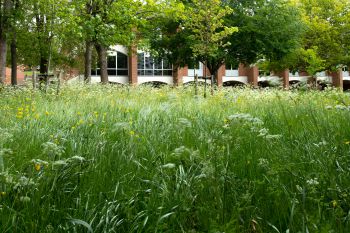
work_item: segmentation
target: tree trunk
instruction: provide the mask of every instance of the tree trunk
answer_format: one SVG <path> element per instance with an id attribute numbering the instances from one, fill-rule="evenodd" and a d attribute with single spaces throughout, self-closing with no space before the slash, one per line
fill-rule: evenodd
<path id="1" fill-rule="evenodd" d="M 7 42 L 5 34 L 6 33 L 2 30 L 1 29 L 0 36 L 0 83 L 5 83 L 6 75 L 6 65 L 7 47 Z"/>
<path id="2" fill-rule="evenodd" d="M 86 41 L 85 56 L 84 55 L 85 60 L 84 75 L 84 81 L 87 83 L 91 82 L 91 72 L 92 64 L 91 66 L 92 60 L 92 49 L 93 43 L 90 41 Z"/>
<path id="3" fill-rule="evenodd" d="M 207 59 L 204 64 L 204 69 L 203 67 L 204 71 L 204 83 L 205 81 L 204 86 L 204 98 L 208 97 L 207 96 L 206 89 L 207 91 Z"/>
<path id="4" fill-rule="evenodd" d="M 10 12 L 12 5 L 12 0 L 4 0 L 2 7 L 1 5 L 0 20 L 0 83 L 4 83 L 6 78 L 6 67 L 7 47 L 7 37 L 6 37 L 9 27 L 9 23 L 8 21 Z"/>
<path id="5" fill-rule="evenodd" d="M 33 66 L 32 69 L 32 77 L 33 89 L 35 89 L 37 85 L 36 82 L 36 67 Z"/>
<path id="6" fill-rule="evenodd" d="M 42 89 L 42 86 L 46 84 L 47 83 L 48 71 L 48 67 L 47 62 L 48 64 L 48 59 L 43 56 L 43 54 L 41 54 L 40 63 L 39 74 L 40 72 L 39 77 L 39 89 Z"/>
<path id="7" fill-rule="evenodd" d="M 108 79 L 107 64 L 107 48 L 104 46 L 99 44 L 95 44 L 98 55 L 99 64 L 100 68 L 100 73 L 101 83 L 106 84 L 108 83 Z"/>
<path id="8" fill-rule="evenodd" d="M 17 48 L 16 33 L 14 30 L 13 35 L 13 36 L 11 44 L 11 85 L 16 86 L 17 84 Z"/>

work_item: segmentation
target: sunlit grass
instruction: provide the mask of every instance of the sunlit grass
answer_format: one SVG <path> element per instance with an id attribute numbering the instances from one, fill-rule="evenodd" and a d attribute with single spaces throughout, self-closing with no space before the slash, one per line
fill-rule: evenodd
<path id="1" fill-rule="evenodd" d="M 99 86 L 64 87 L 59 95 L 29 90 L 1 90 L 0 99 L 0 232 L 241 232 L 349 232 L 350 190 L 350 96 L 335 90 L 302 92 L 294 91 L 238 89 L 223 89 L 205 99 L 195 95 L 191 88 L 161 88 L 163 89 Z"/>

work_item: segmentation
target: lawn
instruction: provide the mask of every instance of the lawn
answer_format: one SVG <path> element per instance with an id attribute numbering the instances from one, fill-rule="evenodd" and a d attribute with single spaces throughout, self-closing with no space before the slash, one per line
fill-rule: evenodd
<path id="1" fill-rule="evenodd" d="M 334 90 L 320 91 L 299 91 L 232 89 L 223 89 L 206 98 L 195 96 L 192 88 L 138 88 L 89 85 L 85 86 L 64 87 L 58 96 L 54 90 L 47 94 L 27 89 L 2 89 L 0 96 L 0 232 L 214 232 L 238 233 L 249 232 L 350 232 L 350 94 Z"/>

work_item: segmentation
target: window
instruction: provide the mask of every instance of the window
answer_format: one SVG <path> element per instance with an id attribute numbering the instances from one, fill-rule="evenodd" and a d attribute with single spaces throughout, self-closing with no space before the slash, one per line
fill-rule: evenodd
<path id="1" fill-rule="evenodd" d="M 238 65 L 229 63 L 228 63 L 226 64 L 225 65 L 226 69 L 225 74 L 226 76 L 231 77 L 238 77 L 239 75 L 238 69 Z"/>
<path id="2" fill-rule="evenodd" d="M 113 76 L 128 76 L 128 56 L 122 53 L 118 52 L 116 56 L 108 56 L 107 59 L 107 69 L 108 75 Z M 92 70 L 91 73 L 93 75 L 100 75 L 100 69 L 98 66 L 97 68 Z"/>
<path id="3" fill-rule="evenodd" d="M 195 63 L 188 64 L 188 76 L 194 77 L 192 76 L 198 75 L 199 77 L 203 76 L 203 64 L 199 62 L 195 64 Z"/>
<path id="4" fill-rule="evenodd" d="M 172 67 L 170 63 L 164 59 L 162 60 L 158 59 L 155 59 L 151 56 L 147 55 L 144 53 L 138 53 L 138 75 L 143 76 L 172 76 Z"/>

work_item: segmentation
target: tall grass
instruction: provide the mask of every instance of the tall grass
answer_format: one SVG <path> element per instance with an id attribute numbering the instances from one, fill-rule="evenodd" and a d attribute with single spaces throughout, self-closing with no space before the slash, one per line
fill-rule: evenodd
<path id="1" fill-rule="evenodd" d="M 64 87 L 59 95 L 42 93 L 30 90 L 1 90 L 0 100 L 0 232 L 350 232 L 350 95 L 333 90 L 321 92 L 308 92 L 269 90 L 229 89 L 220 90 L 208 98 L 195 97 L 192 88 L 166 88 L 159 89 L 100 86 Z"/>

